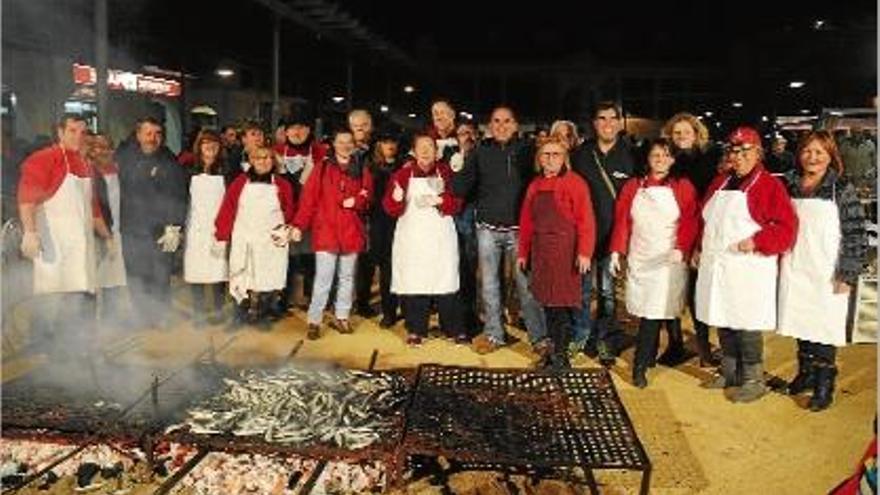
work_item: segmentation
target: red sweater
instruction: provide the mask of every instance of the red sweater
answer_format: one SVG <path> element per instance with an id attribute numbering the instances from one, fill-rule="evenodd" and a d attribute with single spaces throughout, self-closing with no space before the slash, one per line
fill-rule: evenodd
<path id="1" fill-rule="evenodd" d="M 360 177 L 353 177 L 342 170 L 335 160 L 329 157 L 316 164 L 303 187 L 303 194 L 293 224 L 301 230 L 312 230 L 312 250 L 344 254 L 361 252 L 365 249 L 366 234 L 362 215 L 368 210 L 373 192 L 372 176 L 367 168 L 363 168 Z M 352 197 L 356 200 L 353 208 L 346 208 L 341 205 L 345 200 Z"/>
<path id="2" fill-rule="evenodd" d="M 37 151 L 30 155 L 22 165 L 17 194 L 19 204 L 27 203 L 40 204 L 52 197 L 61 185 L 67 173 L 64 156 L 66 155 L 71 174 L 81 178 L 93 178 L 93 168 L 76 152 L 62 149 L 59 145 L 53 145 Z M 95 184 L 93 179 L 92 206 L 92 218 L 98 218 L 102 217 L 97 195 L 94 189 Z"/>
<path id="3" fill-rule="evenodd" d="M 675 248 L 679 250 L 687 257 L 693 248 L 699 231 L 699 223 L 697 193 L 691 182 L 685 178 L 669 178 L 661 182 L 651 176 L 644 178 L 632 178 L 625 183 L 615 203 L 615 212 L 614 225 L 609 246 L 609 252 L 627 253 L 632 227 L 631 209 L 636 195 L 639 189 L 645 187 L 658 186 L 671 188 L 680 212 L 677 226 Z"/>
<path id="4" fill-rule="evenodd" d="M 532 204 L 537 193 L 549 191 L 553 193 L 556 205 L 564 217 L 575 224 L 577 236 L 577 254 L 591 259 L 595 247 L 596 235 L 595 221 L 589 188 L 586 182 L 576 173 L 569 171 L 562 175 L 550 178 L 541 176 L 534 179 L 529 185 L 521 209 L 519 225 L 519 235 L 518 258 L 528 259 L 534 232 L 534 222 L 532 214 Z"/>
<path id="5" fill-rule="evenodd" d="M 798 220 L 789 196 L 782 182 L 767 172 L 763 166 L 759 165 L 740 183 L 739 190 L 744 190 L 751 184 L 746 194 L 749 212 L 755 222 L 759 224 L 761 228 L 752 238 L 755 244 L 755 251 L 765 255 L 778 255 L 792 247 L 796 238 L 798 224 Z M 723 186 L 729 175 L 720 173 L 712 182 L 708 189 L 701 209 L 703 209 L 717 190 Z M 702 230 L 698 239 L 702 238 Z"/>
<path id="6" fill-rule="evenodd" d="M 238 203 L 244 187 L 249 181 L 248 175 L 244 173 L 238 176 L 227 188 L 215 221 L 215 238 L 220 241 L 230 241 L 238 209 Z M 296 205 L 292 186 L 288 181 L 279 179 L 276 175 L 274 180 L 285 224 L 291 224 L 296 212 Z"/>
<path id="7" fill-rule="evenodd" d="M 449 165 L 443 162 L 437 162 L 426 172 L 421 170 L 414 161 L 410 161 L 397 170 L 390 178 L 385 190 L 385 194 L 382 200 L 382 205 L 387 213 L 393 217 L 398 217 L 404 214 L 407 204 L 405 200 L 410 178 L 414 177 L 418 178 L 429 177 L 438 174 L 443 181 L 444 189 L 440 197 L 442 202 L 436 206 L 442 215 L 454 215 L 459 212 L 463 204 L 463 200 L 455 196 L 452 192 L 452 179 L 453 173 Z M 404 191 L 404 199 L 398 203 L 393 197 L 394 185 L 395 181 Z"/>

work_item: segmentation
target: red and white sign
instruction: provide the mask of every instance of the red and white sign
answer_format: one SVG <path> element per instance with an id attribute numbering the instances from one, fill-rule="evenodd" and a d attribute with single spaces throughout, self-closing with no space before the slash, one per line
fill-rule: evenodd
<path id="1" fill-rule="evenodd" d="M 108 88 L 115 90 L 120 90 L 167 97 L 178 97 L 181 93 L 181 85 L 178 81 L 141 74 L 112 69 L 108 69 Z M 79 85 L 92 86 L 96 85 L 97 77 L 95 68 L 89 65 L 73 64 L 73 78 L 75 83 Z"/>

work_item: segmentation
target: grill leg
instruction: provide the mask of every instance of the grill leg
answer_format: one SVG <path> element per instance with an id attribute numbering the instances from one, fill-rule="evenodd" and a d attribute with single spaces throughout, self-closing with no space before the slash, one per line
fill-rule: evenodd
<path id="1" fill-rule="evenodd" d="M 597 483 L 592 469 L 588 467 L 584 467 L 584 472 L 586 480 L 587 485 L 590 491 L 591 495 L 599 495 L 599 491 Z"/>
<path id="2" fill-rule="evenodd" d="M 651 467 L 649 463 L 642 472 L 642 479 L 640 487 L 640 495 L 648 495 L 650 489 Z"/>

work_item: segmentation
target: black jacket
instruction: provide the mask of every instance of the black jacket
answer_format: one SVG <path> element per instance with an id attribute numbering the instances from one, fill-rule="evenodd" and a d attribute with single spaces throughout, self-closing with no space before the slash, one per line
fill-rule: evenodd
<path id="1" fill-rule="evenodd" d="M 467 199 L 476 189 L 476 221 L 495 226 L 511 227 L 518 225 L 520 210 L 527 186 L 535 175 L 532 146 L 522 140 L 514 139 L 503 145 L 493 140 L 483 142 L 469 154 L 461 170 L 453 176 L 452 188 L 455 195 Z"/>
<path id="2" fill-rule="evenodd" d="M 151 155 L 144 155 L 136 144 L 117 151 L 116 159 L 119 169 L 120 191 L 120 232 L 126 236 L 159 238 L 166 225 L 183 225 L 186 217 L 188 193 L 188 178 L 186 170 L 178 164 L 170 150 L 163 146 Z"/>
<path id="3" fill-rule="evenodd" d="M 835 271 L 835 277 L 851 286 L 855 286 L 866 260 L 868 249 L 868 240 L 865 225 L 865 211 L 851 182 L 845 177 L 841 177 L 832 169 L 828 169 L 820 184 L 810 197 L 835 201 L 838 211 L 842 236 Z M 788 171 L 784 176 L 784 182 L 791 198 L 796 199 L 806 197 L 801 190 L 800 185 L 802 174 L 800 170 L 796 169 Z"/>
<path id="4" fill-rule="evenodd" d="M 366 165 L 373 177 L 373 195 L 368 214 L 369 218 L 369 229 L 370 251 L 376 259 L 391 259 L 391 250 L 396 223 L 396 218 L 389 215 L 381 205 L 391 176 L 401 165 L 400 160 L 390 165 L 377 166 L 371 158 Z"/>
<path id="5" fill-rule="evenodd" d="M 686 151 L 678 150 L 674 152 L 675 158 L 675 162 L 671 171 L 671 175 L 687 178 L 694 186 L 698 195 L 698 200 L 701 200 L 705 194 L 712 180 L 717 174 L 718 167 L 721 157 L 721 151 L 719 147 L 711 145 L 704 150 L 696 149 Z"/>
<path id="6" fill-rule="evenodd" d="M 637 151 L 624 138 L 619 138 L 605 155 L 600 151 L 595 140 L 586 141 L 572 156 L 572 166 L 589 184 L 596 224 L 596 243 L 595 256 L 600 259 L 608 254 L 608 245 L 613 225 L 615 199 L 624 183 L 630 178 L 642 173 Z"/>

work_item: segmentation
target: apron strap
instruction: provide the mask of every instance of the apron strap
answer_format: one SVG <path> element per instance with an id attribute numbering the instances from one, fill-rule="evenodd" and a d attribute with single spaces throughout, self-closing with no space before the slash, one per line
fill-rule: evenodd
<path id="1" fill-rule="evenodd" d="M 60 151 L 61 151 L 66 170 L 66 174 L 70 174 L 71 173 L 70 168 L 70 166 L 68 158 L 66 152 L 63 147 L 59 144 L 58 146 Z"/>

